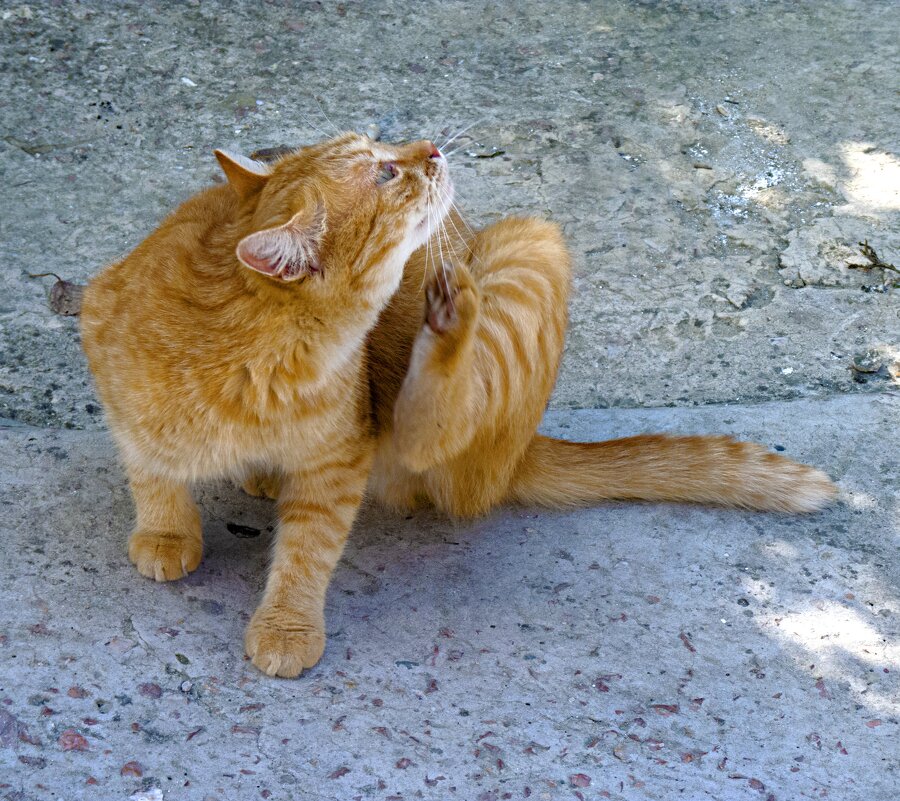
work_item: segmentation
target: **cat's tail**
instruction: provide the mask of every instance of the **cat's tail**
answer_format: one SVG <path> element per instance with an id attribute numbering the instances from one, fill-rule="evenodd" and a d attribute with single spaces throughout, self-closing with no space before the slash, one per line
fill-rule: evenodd
<path id="1" fill-rule="evenodd" d="M 788 512 L 810 512 L 820 509 L 837 496 L 837 488 L 823 472 L 770 452 L 758 444 L 737 441 L 725 436 L 685 436 L 645 435 L 594 443 L 578 443 L 551 438 L 536 434 L 526 450 L 511 484 L 508 500 L 524 504 L 557 507 L 583 506 L 604 500 L 623 499 L 658 501 L 692 502 Z"/>

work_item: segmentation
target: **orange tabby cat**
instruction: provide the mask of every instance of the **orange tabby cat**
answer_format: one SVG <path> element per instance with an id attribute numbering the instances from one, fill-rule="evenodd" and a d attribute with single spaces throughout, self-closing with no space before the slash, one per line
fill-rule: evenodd
<path id="1" fill-rule="evenodd" d="M 323 604 L 328 582 L 368 483 L 381 500 L 403 509 L 428 501 L 454 515 L 475 515 L 505 501 L 561 506 L 614 498 L 687 500 L 796 511 L 817 509 L 835 495 L 834 487 L 824 474 L 747 444 L 720 437 L 641 437 L 596 444 L 566 443 L 534 434 L 557 373 L 566 325 L 570 259 L 555 225 L 532 219 L 509 219 L 472 234 L 449 208 L 452 191 L 445 160 L 429 141 L 395 147 L 350 134 L 287 156 L 272 167 L 216 152 L 229 184 L 206 190 L 184 204 L 125 260 L 106 269 L 88 286 L 82 311 L 83 343 L 129 476 L 138 515 L 128 554 L 141 573 L 161 581 L 179 578 L 199 565 L 202 549 L 200 518 L 189 492 L 191 482 L 212 476 L 244 476 L 247 489 L 279 496 L 279 525 L 265 596 L 247 628 L 246 648 L 255 665 L 270 675 L 295 676 L 318 660 L 324 649 Z"/>

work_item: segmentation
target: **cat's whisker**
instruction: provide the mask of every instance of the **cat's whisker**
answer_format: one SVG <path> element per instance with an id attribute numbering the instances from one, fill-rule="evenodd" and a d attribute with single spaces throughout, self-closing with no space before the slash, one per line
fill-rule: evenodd
<path id="1" fill-rule="evenodd" d="M 438 127 L 431 136 L 427 137 L 433 144 L 440 149 L 440 147 L 437 143 L 438 138 L 441 134 L 440 124 L 437 123 Z"/>
<path id="2" fill-rule="evenodd" d="M 477 120 L 464 128 L 449 139 L 445 143 L 444 141 L 443 147 L 446 148 L 447 147 L 461 136 L 486 119 L 485 117 L 482 117 Z"/>
<path id="3" fill-rule="evenodd" d="M 341 129 L 337 127 L 325 111 L 321 103 L 314 93 L 311 93 L 312 98 L 318 107 L 321 113 L 325 119 L 331 126 L 334 130 L 337 135 L 341 135 L 342 131 Z"/>
<path id="4" fill-rule="evenodd" d="M 451 215 L 448 214 L 446 219 L 453 228 L 457 236 L 458 240 L 470 255 L 473 258 L 479 263 L 483 263 L 478 255 L 477 255 L 469 244 L 465 236 L 461 233 L 453 220 Z M 470 233 L 472 233 L 470 228 Z"/>
<path id="5" fill-rule="evenodd" d="M 469 224 L 462 210 L 459 206 L 455 201 L 456 200 L 451 200 L 451 208 L 455 210 L 460 220 L 466 228 L 471 236 L 474 237 L 475 236 L 475 232 Z"/>
<path id="6" fill-rule="evenodd" d="M 444 260 L 443 248 L 441 235 L 442 231 L 442 221 L 438 220 L 437 231 L 436 229 L 437 237 L 437 242 L 439 258 L 442 266 L 443 266 Z"/>
<path id="7" fill-rule="evenodd" d="M 433 236 L 432 223 L 432 204 L 430 198 L 426 202 L 426 213 L 428 229 L 428 237 L 425 244 L 425 268 L 423 272 L 423 278 L 421 288 L 423 291 L 428 278 L 428 267 L 434 265 L 430 263 L 433 258 L 431 247 L 431 240 Z"/>
<path id="8" fill-rule="evenodd" d="M 452 258 L 453 254 L 453 248 L 451 239 L 447 231 L 445 223 L 447 218 L 446 215 L 440 220 L 438 236 L 438 243 L 440 247 L 443 239 L 446 239 L 448 255 Z M 444 285 L 450 290 L 450 281 L 448 277 L 448 260 L 444 258 L 443 249 L 441 252 L 441 267 Z M 450 308 L 455 311 L 455 306 L 453 293 L 449 292 L 448 299 Z M 450 270 L 456 269 L 455 264 L 450 263 Z"/>
<path id="9" fill-rule="evenodd" d="M 326 139 L 330 138 L 329 133 L 313 122 L 309 116 L 299 109 L 295 113 L 300 117 L 300 121 L 307 127 L 311 128 L 313 130 L 320 136 Z"/>

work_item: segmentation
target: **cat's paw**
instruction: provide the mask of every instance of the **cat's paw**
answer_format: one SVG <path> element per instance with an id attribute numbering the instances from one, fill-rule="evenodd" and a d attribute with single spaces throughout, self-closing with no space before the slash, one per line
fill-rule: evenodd
<path id="1" fill-rule="evenodd" d="M 277 500 L 281 486 L 281 480 L 280 476 L 274 473 L 257 473 L 250 476 L 243 482 L 242 487 L 243 491 L 252 496 L 268 498 L 273 500 Z"/>
<path id="2" fill-rule="evenodd" d="M 310 668 L 318 662 L 324 652 L 325 642 L 324 620 L 320 616 L 315 620 L 302 612 L 271 606 L 260 606 L 252 617 L 245 634 L 245 651 L 255 666 L 267 675 L 291 678 L 299 676 L 303 669 Z"/>
<path id="3" fill-rule="evenodd" d="M 467 268 L 444 262 L 440 267 L 435 269 L 435 273 L 426 286 L 426 324 L 435 333 L 441 335 L 457 330 L 462 330 L 475 323 L 479 302 L 476 286 Z"/>
<path id="4" fill-rule="evenodd" d="M 128 545 L 128 555 L 131 562 L 136 566 L 139 573 L 160 582 L 180 579 L 197 568 L 202 558 L 202 540 L 195 536 L 190 536 L 174 532 L 136 531 L 131 535 Z"/>

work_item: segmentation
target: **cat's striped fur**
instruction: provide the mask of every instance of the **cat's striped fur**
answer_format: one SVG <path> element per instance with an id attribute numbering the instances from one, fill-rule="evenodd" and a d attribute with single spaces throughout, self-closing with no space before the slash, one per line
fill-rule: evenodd
<path id="1" fill-rule="evenodd" d="M 455 516 L 477 515 L 504 501 L 567 507 L 612 498 L 695 501 L 791 511 L 811 511 L 835 496 L 827 476 L 752 445 L 717 437 L 641 437 L 596 444 L 565 443 L 535 434 L 556 376 L 567 322 L 570 260 L 557 226 L 537 219 L 507 219 L 474 233 L 449 206 L 452 192 L 445 161 L 429 141 L 394 148 L 351 134 L 292 154 L 273 167 L 218 154 L 230 184 L 207 190 L 185 203 L 125 260 L 106 269 L 87 288 L 82 313 L 83 343 L 128 473 L 138 514 L 128 553 L 142 574 L 161 580 L 178 578 L 198 566 L 202 550 L 200 519 L 187 487 L 195 480 L 222 475 L 244 477 L 247 490 L 279 496 L 279 527 L 265 595 L 246 632 L 246 651 L 261 670 L 290 677 L 318 661 L 324 648 L 323 597 L 366 487 L 387 504 L 406 509 L 429 502 Z"/>

